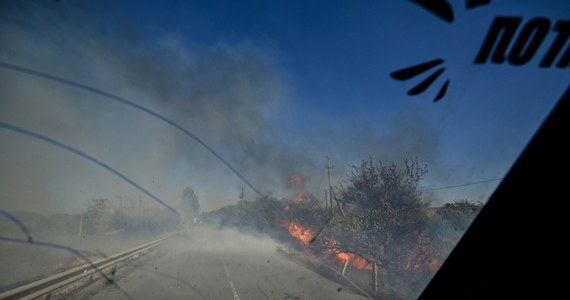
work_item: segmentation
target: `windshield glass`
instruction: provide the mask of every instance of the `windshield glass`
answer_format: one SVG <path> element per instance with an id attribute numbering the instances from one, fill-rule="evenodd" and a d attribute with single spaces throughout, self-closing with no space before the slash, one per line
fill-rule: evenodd
<path id="1" fill-rule="evenodd" d="M 570 4 L 566 1 L 318 1 L 14 1 L 0 1 L 0 259 L 7 272 L 0 273 L 0 294 L 77 267 L 77 276 L 93 268 L 93 274 L 43 294 L 76 298 L 143 298 L 364 299 L 415 299 L 428 284 L 568 85 L 570 57 Z M 133 249 L 119 262 L 113 256 Z"/>

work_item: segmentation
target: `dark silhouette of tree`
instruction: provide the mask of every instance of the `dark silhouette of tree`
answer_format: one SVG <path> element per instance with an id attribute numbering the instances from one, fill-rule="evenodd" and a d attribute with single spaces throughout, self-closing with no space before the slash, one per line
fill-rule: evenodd
<path id="1" fill-rule="evenodd" d="M 96 199 L 92 199 L 88 205 L 87 211 L 85 213 L 85 222 L 84 224 L 85 232 L 89 234 L 101 234 L 106 232 L 112 230 L 112 222 L 114 211 L 112 203 L 109 199 L 98 198 Z"/>
<path id="2" fill-rule="evenodd" d="M 182 193 L 181 202 L 181 207 L 184 212 L 190 213 L 196 216 L 200 213 L 200 206 L 198 198 L 193 189 L 189 187 L 185 187 Z"/>
<path id="3" fill-rule="evenodd" d="M 333 247 L 334 251 L 352 253 L 362 257 L 371 263 L 376 263 L 381 269 L 388 284 L 393 287 L 410 284 L 423 278 L 418 278 L 418 270 L 423 270 L 431 256 L 431 240 L 430 221 L 423 210 L 429 204 L 421 198 L 420 180 L 428 171 L 427 166 L 421 166 L 416 159 L 405 159 L 401 165 L 394 164 L 385 165 L 370 158 L 353 167 L 353 172 L 343 184 L 336 189 L 336 197 L 344 208 L 345 215 L 335 214 L 317 242 L 315 246 L 325 249 Z"/>
<path id="4" fill-rule="evenodd" d="M 467 229 L 472 222 L 483 206 L 483 203 L 479 202 L 471 202 L 466 199 L 450 203 L 446 203 L 441 210 L 441 216 L 444 227 L 448 227 L 453 230 L 459 231 L 462 233 Z"/>

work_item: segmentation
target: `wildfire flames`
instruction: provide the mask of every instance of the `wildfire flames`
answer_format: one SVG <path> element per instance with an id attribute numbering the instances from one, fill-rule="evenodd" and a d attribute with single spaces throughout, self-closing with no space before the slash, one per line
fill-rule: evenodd
<path id="1" fill-rule="evenodd" d="M 329 237 L 320 236 L 319 246 L 324 246 L 325 249 L 316 250 L 316 247 L 310 245 L 316 234 L 311 228 L 303 227 L 298 221 L 292 220 L 282 220 L 278 219 L 277 222 L 282 228 L 287 229 L 290 235 L 298 240 L 303 249 L 303 251 L 309 255 L 319 254 L 325 254 L 336 263 L 341 266 L 347 265 L 353 268 L 363 270 L 373 270 L 373 263 L 355 253 L 343 251 L 344 248 L 335 240 Z M 442 261 L 435 258 L 427 246 L 428 242 L 421 233 L 417 233 L 417 243 L 412 250 L 406 260 L 404 268 L 411 271 L 425 269 L 436 271 L 441 267 Z M 298 202 L 305 202 L 304 186 L 305 182 L 301 176 L 293 175 L 288 182 L 290 187 L 295 188 L 296 192 L 294 199 Z M 378 251 L 381 258 L 384 251 L 382 247 Z"/>
<path id="2" fill-rule="evenodd" d="M 335 245 L 337 245 L 336 241 L 333 240 L 325 244 L 331 245 L 330 249 L 326 250 L 327 254 L 333 256 L 333 260 L 343 266 L 348 260 L 348 263 L 351 267 L 359 269 L 372 270 L 372 266 L 363 258 L 354 254 L 345 252 L 341 252 Z M 306 251 L 308 249 L 306 248 L 314 237 L 314 231 L 308 228 L 304 228 L 300 223 L 295 221 L 289 222 L 279 222 L 281 226 L 287 228 L 291 236 L 296 238 L 301 244 Z"/>
<path id="3" fill-rule="evenodd" d="M 359 269 L 370 270 L 372 270 L 372 265 L 366 261 L 366 260 L 361 257 L 351 253 L 343 252 L 335 253 L 334 250 L 329 250 L 330 254 L 334 254 L 334 260 L 339 263 L 342 264 L 347 262 L 348 260 L 348 264 L 352 267 Z"/>
<path id="4" fill-rule="evenodd" d="M 337 240 L 331 239 L 324 241 L 328 248 L 327 253 L 332 256 L 334 261 L 343 266 L 348 260 L 348 263 L 351 267 L 359 269 L 372 270 L 372 265 L 366 260 L 364 258 L 353 253 L 342 251 L 338 244 Z"/>
<path id="5" fill-rule="evenodd" d="M 307 228 L 304 228 L 297 222 L 294 221 L 289 224 L 288 228 L 290 235 L 294 237 L 299 240 L 300 243 L 304 245 L 308 245 L 311 240 L 314 236 L 313 231 Z"/>
<path id="6" fill-rule="evenodd" d="M 326 245 L 326 249 L 323 253 L 330 256 L 334 262 L 343 267 L 348 261 L 348 265 L 354 268 L 362 270 L 373 270 L 373 264 L 357 254 L 342 251 L 337 241 L 333 239 L 327 238 L 322 244 Z M 423 243 L 424 242 L 421 236 L 418 236 L 418 243 L 410 255 L 404 268 L 408 270 L 417 270 L 426 269 L 436 271 L 441 267 L 442 261 L 433 257 Z M 281 227 L 286 228 L 291 236 L 297 239 L 306 253 L 314 253 L 314 249 L 309 248 L 311 240 L 315 237 L 315 233 L 312 229 L 304 227 L 297 221 L 284 221 L 282 220 L 277 222 Z M 384 251 L 380 250 L 380 254 Z M 326 237 L 319 237 L 322 239 Z"/>

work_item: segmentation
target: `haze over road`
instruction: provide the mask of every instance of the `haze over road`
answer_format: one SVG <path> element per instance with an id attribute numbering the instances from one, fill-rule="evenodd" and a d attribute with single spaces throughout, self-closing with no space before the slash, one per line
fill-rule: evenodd
<path id="1" fill-rule="evenodd" d="M 339 284 L 325 278 L 290 258 L 285 254 L 277 250 L 278 244 L 270 239 L 254 237 L 236 231 L 203 226 L 192 228 L 186 233 L 172 237 L 142 259 L 118 270 L 115 278 L 118 285 L 135 299 L 351 299 L 366 299 Z M 116 287 L 109 285 L 94 294 L 81 298 L 100 299 L 124 299 L 125 297 Z"/>

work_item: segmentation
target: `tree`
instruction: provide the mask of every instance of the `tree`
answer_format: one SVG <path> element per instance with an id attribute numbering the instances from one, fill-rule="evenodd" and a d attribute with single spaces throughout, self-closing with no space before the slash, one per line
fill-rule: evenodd
<path id="1" fill-rule="evenodd" d="M 269 198 L 256 198 L 254 201 L 240 200 L 237 204 L 239 222 L 238 227 L 244 229 L 251 229 L 262 232 L 275 228 L 275 224 L 276 214 L 272 206 L 269 202 L 274 202 L 274 200 Z"/>
<path id="2" fill-rule="evenodd" d="M 346 252 L 361 256 L 369 262 L 378 264 L 384 272 L 388 284 L 394 287 L 406 285 L 406 289 L 410 289 L 409 285 L 415 282 L 417 286 L 422 287 L 416 282 L 425 282 L 430 278 L 417 278 L 418 270 L 424 270 L 423 266 L 428 263 L 431 253 L 430 243 L 431 239 L 429 221 L 423 209 L 428 203 L 424 202 L 421 196 L 420 181 L 428 171 L 427 166 L 421 166 L 416 159 L 405 159 L 401 165 L 394 164 L 385 165 L 370 158 L 353 167 L 353 171 L 346 182 L 336 189 L 337 198 L 345 209 L 345 216 L 335 214 L 320 239 L 320 246 L 326 249 L 333 246 L 335 252 Z"/>
<path id="3" fill-rule="evenodd" d="M 326 210 L 321 204 L 322 200 L 317 198 L 314 194 L 310 193 L 306 193 L 304 201 L 299 201 L 295 199 L 282 199 L 281 202 L 287 214 L 288 218 L 296 220 L 304 224 L 319 224 L 325 221 L 328 216 Z"/>
<path id="4" fill-rule="evenodd" d="M 451 229 L 459 231 L 462 233 L 466 230 L 483 206 L 483 202 L 471 202 L 466 199 L 450 203 L 446 203 L 441 210 L 441 214 L 445 225 L 450 227 Z"/>
<path id="5" fill-rule="evenodd" d="M 198 216 L 200 212 L 200 206 L 198 198 L 193 189 L 189 187 L 185 187 L 182 193 L 181 202 L 181 207 L 183 211 L 195 215 L 193 216 Z"/>
<path id="6" fill-rule="evenodd" d="M 85 216 L 84 224 L 85 232 L 91 234 L 101 234 L 114 229 L 112 219 L 113 221 L 113 214 L 115 214 L 115 211 L 111 202 L 109 199 L 97 198 L 99 199 L 92 199 L 88 206 Z"/>
<path id="7" fill-rule="evenodd" d="M 418 208 L 427 205 L 421 201 L 421 192 L 419 188 L 419 182 L 428 171 L 427 165 L 420 166 L 417 159 L 404 159 L 402 167 L 394 163 L 388 165 L 384 165 L 380 162 L 376 163 L 371 158 L 363 161 L 360 166 L 353 166 L 353 172 L 349 177 L 348 182 L 340 186 L 338 200 L 342 203 L 357 210 L 362 210 L 367 208 L 380 209 L 380 208 L 395 207 L 406 209 Z"/>

